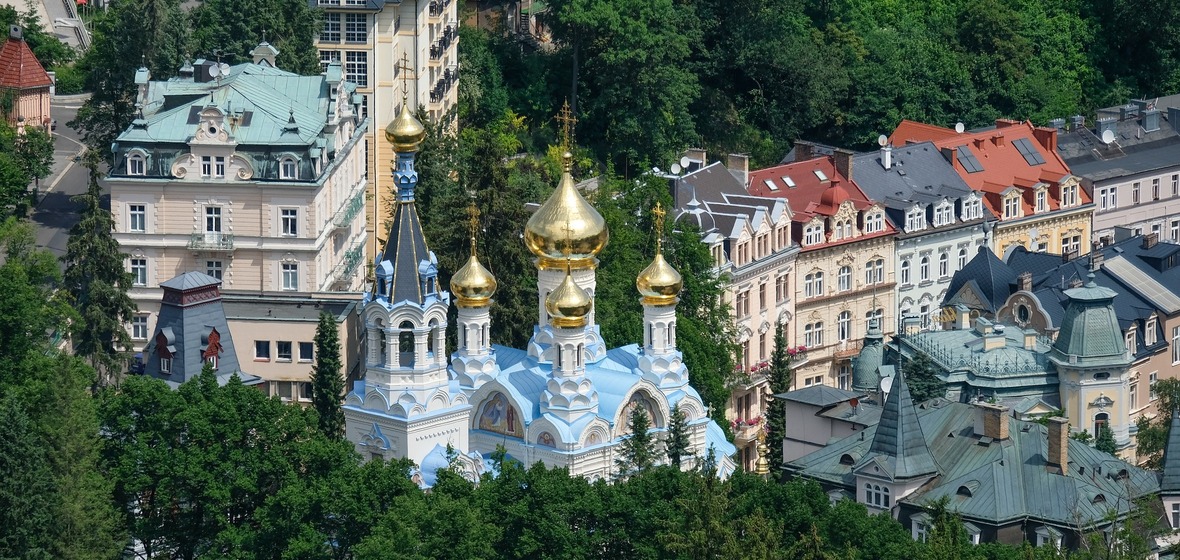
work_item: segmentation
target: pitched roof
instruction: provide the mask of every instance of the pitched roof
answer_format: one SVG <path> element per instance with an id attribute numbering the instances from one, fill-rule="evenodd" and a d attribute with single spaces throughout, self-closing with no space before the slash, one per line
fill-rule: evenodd
<path id="1" fill-rule="evenodd" d="M 196 271 L 189 271 L 161 283 L 160 287 L 184 291 L 215 285 L 222 284 L 221 280 L 204 273 Z"/>
<path id="2" fill-rule="evenodd" d="M 407 201 L 399 201 L 389 235 L 378 266 L 387 267 L 392 272 L 390 304 L 405 301 L 421 304 L 425 302 L 421 274 L 424 266 L 430 266 L 434 263 L 427 245 L 415 204 L 412 198 Z"/>
<path id="3" fill-rule="evenodd" d="M 1053 349 L 1052 356 L 1070 364 L 1089 365 L 1121 365 L 1131 362 L 1113 304 L 1117 293 L 1113 290 L 1096 284 L 1092 272 L 1085 286 L 1066 290 L 1065 294 L 1069 299 Z"/>
<path id="4" fill-rule="evenodd" d="M 898 146 L 910 143 L 926 141 L 937 141 L 957 135 L 955 130 L 939 126 L 903 119 L 889 137 L 890 144 Z"/>
<path id="5" fill-rule="evenodd" d="M 1011 268 L 986 247 L 981 246 L 976 256 L 969 261 L 961 270 L 955 273 L 947 290 L 944 305 L 949 305 L 965 284 L 974 287 L 991 308 L 987 310 L 994 313 L 1000 309 L 1011 293 L 1010 286 L 1017 281 L 1016 273 Z"/>
<path id="6" fill-rule="evenodd" d="M 26 42 L 22 39 L 17 39 L 9 37 L 0 48 L 0 88 L 9 88 L 24 89 L 51 86 L 52 81 Z"/>
<path id="7" fill-rule="evenodd" d="M 1173 408 L 1172 417 L 1168 436 L 1163 453 L 1162 476 L 1160 484 L 1161 493 L 1175 494 L 1180 492 L 1180 409 Z"/>
<path id="8" fill-rule="evenodd" d="M 776 397 L 790 401 L 824 407 L 843 402 L 862 396 L 862 394 L 823 385 L 813 385 L 805 388 L 787 392 Z"/>
<path id="9" fill-rule="evenodd" d="M 893 479 L 909 479 L 925 475 L 937 474 L 939 469 L 926 443 L 922 428 L 919 423 L 916 409 L 903 375 L 899 372 L 887 397 L 868 453 L 860 464 L 875 461 L 884 466 Z"/>

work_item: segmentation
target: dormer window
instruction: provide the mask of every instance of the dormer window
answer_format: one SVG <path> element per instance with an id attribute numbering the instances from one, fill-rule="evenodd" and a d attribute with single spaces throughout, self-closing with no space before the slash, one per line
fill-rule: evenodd
<path id="1" fill-rule="evenodd" d="M 874 233 L 883 231 L 883 214 L 879 211 L 867 215 L 865 219 L 865 224 L 864 233 Z"/>
<path id="2" fill-rule="evenodd" d="M 906 219 L 906 228 L 907 232 L 918 231 L 925 228 L 925 211 L 923 207 L 919 205 L 916 205 L 907 212 Z"/>
<path id="3" fill-rule="evenodd" d="M 146 174 L 146 161 L 142 154 L 135 153 L 137 154 L 132 154 L 127 157 L 127 175 L 142 176 Z"/>
<path id="4" fill-rule="evenodd" d="M 1154 316 L 1148 319 L 1146 323 L 1145 334 L 1145 344 L 1148 346 L 1154 345 L 1156 342 L 1157 320 Z"/>
<path id="5" fill-rule="evenodd" d="M 966 221 L 981 218 L 982 216 L 982 208 L 980 200 L 973 194 L 962 200 L 962 220 Z"/>
<path id="6" fill-rule="evenodd" d="M 938 227 L 954 223 L 954 221 L 952 208 L 950 202 L 945 200 L 937 206 L 935 210 L 935 227 Z"/>
<path id="7" fill-rule="evenodd" d="M 298 179 L 297 167 L 295 159 L 291 157 L 284 157 L 280 163 L 280 179 L 293 180 Z"/>
<path id="8" fill-rule="evenodd" d="M 824 232 L 822 224 L 811 224 L 806 227 L 804 233 L 804 243 L 807 245 L 812 245 L 822 243 Z"/>
<path id="9" fill-rule="evenodd" d="M 1010 219 L 1020 217 L 1020 198 L 1019 193 L 1013 193 L 1004 197 L 1003 206 L 1004 219 Z"/>
<path id="10" fill-rule="evenodd" d="M 1035 208 L 1037 213 L 1041 213 L 1046 212 L 1048 208 L 1047 201 L 1047 191 L 1043 188 L 1036 190 L 1036 203 Z"/>
<path id="11" fill-rule="evenodd" d="M 1075 182 L 1071 184 L 1063 185 L 1061 188 L 1061 207 L 1071 207 L 1079 205 L 1078 186 Z"/>

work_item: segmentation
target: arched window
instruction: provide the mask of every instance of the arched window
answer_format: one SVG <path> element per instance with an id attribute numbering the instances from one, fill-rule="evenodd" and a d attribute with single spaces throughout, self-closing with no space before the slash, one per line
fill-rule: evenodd
<path id="1" fill-rule="evenodd" d="M 1099 413 L 1094 416 L 1094 437 L 1099 437 L 1103 429 L 1109 429 L 1109 415 L 1106 413 Z"/>
<path id="2" fill-rule="evenodd" d="M 296 160 L 291 157 L 284 157 L 280 163 L 280 179 L 286 179 L 291 180 L 298 179 L 298 170 Z"/>
<path id="3" fill-rule="evenodd" d="M 851 290 L 851 267 L 847 266 L 842 266 L 838 272 L 838 291 L 846 291 Z"/>
<path id="4" fill-rule="evenodd" d="M 408 321 L 399 324 L 399 332 L 398 336 L 399 344 L 399 364 L 404 367 L 414 366 L 415 342 L 415 337 L 413 331 L 413 324 Z"/>
<path id="5" fill-rule="evenodd" d="M 843 341 L 849 340 L 851 337 L 851 313 L 848 311 L 842 311 L 838 316 L 838 320 L 837 324 L 838 328 L 838 340 Z"/>
<path id="6" fill-rule="evenodd" d="M 961 248 L 958 252 L 958 263 L 957 270 L 961 270 L 965 266 L 967 262 L 967 252 L 966 248 Z"/>
<path id="7" fill-rule="evenodd" d="M 929 280 L 930 272 L 930 261 L 928 256 L 922 256 L 920 260 L 919 279 L 921 281 L 925 281 Z"/>
<path id="8" fill-rule="evenodd" d="M 901 284 L 905 285 L 910 284 L 911 280 L 910 273 L 911 275 L 911 268 L 910 261 L 907 259 L 902 261 L 900 266 Z"/>
<path id="9" fill-rule="evenodd" d="M 430 328 L 427 341 L 427 350 L 430 354 L 435 352 L 435 341 L 439 328 L 437 319 L 432 319 L 429 324 Z"/>
<path id="10" fill-rule="evenodd" d="M 140 154 L 132 154 L 127 157 L 127 175 L 142 176 L 146 174 L 146 159 Z"/>
<path id="11" fill-rule="evenodd" d="M 949 254 L 945 251 L 940 253 L 939 258 L 939 274 L 940 278 L 945 278 L 949 276 Z"/>

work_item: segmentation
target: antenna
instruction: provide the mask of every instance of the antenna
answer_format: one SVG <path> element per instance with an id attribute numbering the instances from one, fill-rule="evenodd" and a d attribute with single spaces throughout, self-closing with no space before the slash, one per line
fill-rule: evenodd
<path id="1" fill-rule="evenodd" d="M 877 142 L 881 147 L 885 147 L 888 143 L 888 139 L 886 135 L 882 134 L 878 136 Z"/>
<path id="2" fill-rule="evenodd" d="M 965 127 L 964 123 L 960 122 L 957 122 L 954 128 L 956 133 L 961 134 L 965 131 Z"/>
<path id="3" fill-rule="evenodd" d="M 1102 132 L 1101 139 L 1104 144 L 1111 144 L 1115 139 L 1115 135 L 1114 131 L 1110 129 L 1107 129 Z"/>

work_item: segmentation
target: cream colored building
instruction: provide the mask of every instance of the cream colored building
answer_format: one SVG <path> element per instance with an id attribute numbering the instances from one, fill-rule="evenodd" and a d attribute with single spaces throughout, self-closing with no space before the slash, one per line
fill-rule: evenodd
<path id="1" fill-rule="evenodd" d="M 355 83 L 360 97 L 361 115 L 377 123 L 388 123 L 394 119 L 403 103 L 403 84 L 413 109 L 423 108 L 430 120 L 437 123 L 456 106 L 458 85 L 458 0 L 414 0 L 402 2 L 387 2 L 383 0 L 309 0 L 312 6 L 324 9 L 323 26 L 316 42 L 324 68 L 335 61 L 342 65 L 345 80 Z M 369 151 L 366 170 L 370 181 L 366 211 L 368 231 L 385 231 L 384 223 L 390 220 L 392 195 L 395 191 L 389 171 L 395 156 L 393 148 L 385 139 L 379 127 L 369 127 L 364 139 Z M 373 258 L 379 249 L 378 239 L 374 235 L 368 242 L 368 258 Z"/>
<path id="2" fill-rule="evenodd" d="M 822 384 L 848 390 L 852 388 L 852 359 L 859 351 L 870 320 L 877 319 L 886 335 L 894 331 L 897 309 L 894 270 L 894 229 L 885 217 L 885 210 L 880 204 L 870 201 L 854 182 L 847 179 L 852 153 L 838 149 L 833 155 L 813 157 L 808 143 L 796 143 L 795 162 L 749 173 L 748 189 L 753 195 L 785 198 L 791 210 L 791 239 L 801 247 L 794 264 L 794 319 L 790 322 L 789 334 L 792 346 L 806 346 L 805 359 L 795 362 L 794 387 L 799 388 Z"/>
<path id="3" fill-rule="evenodd" d="M 276 50 L 264 44 L 254 51 L 257 64 L 218 67 L 217 63 L 201 61 L 182 70 L 180 79 L 153 83 L 144 69 L 137 76 L 142 113 L 117 139 L 109 175 L 104 182 L 110 190 L 115 233 L 134 281 L 130 294 L 140 311 L 129 328 L 138 349 L 154 329 L 162 291 L 159 283 L 189 270 L 201 271 L 221 280 L 223 293 L 296 294 L 329 291 L 359 291 L 364 280 L 360 269 L 368 236 L 362 214 L 367 187 L 364 133 L 367 123 L 358 116 L 359 104 L 354 85 L 342 79 L 340 67 L 333 64 L 322 76 L 299 76 L 272 67 Z"/>

